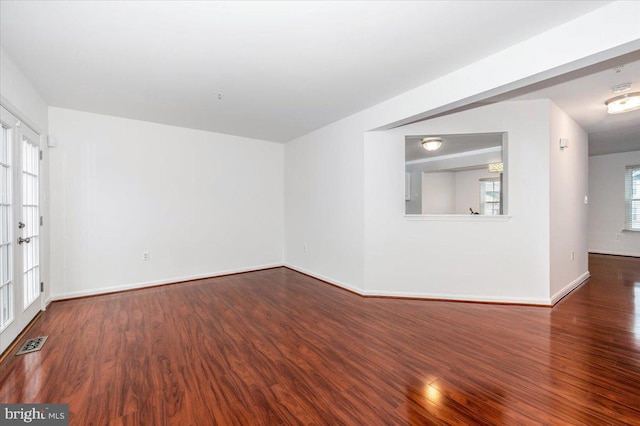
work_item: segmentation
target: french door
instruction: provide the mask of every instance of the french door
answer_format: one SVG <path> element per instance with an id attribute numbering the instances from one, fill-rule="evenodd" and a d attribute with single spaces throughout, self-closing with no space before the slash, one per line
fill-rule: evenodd
<path id="1" fill-rule="evenodd" d="M 0 141 L 0 354 L 6 349 L 41 309 L 40 286 L 40 255 L 39 174 L 40 138 L 38 134 L 19 120 L 4 107 L 0 107 L 1 136 Z"/>

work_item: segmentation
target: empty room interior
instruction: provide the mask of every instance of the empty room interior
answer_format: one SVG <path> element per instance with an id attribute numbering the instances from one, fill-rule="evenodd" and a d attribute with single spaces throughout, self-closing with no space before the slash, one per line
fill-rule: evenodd
<path id="1" fill-rule="evenodd" d="M 0 406 L 0 424 L 38 423 L 40 414 L 71 425 L 472 424 L 640 424 L 640 1 L 378 1 L 348 2 L 86 1 L 0 1 Z"/>

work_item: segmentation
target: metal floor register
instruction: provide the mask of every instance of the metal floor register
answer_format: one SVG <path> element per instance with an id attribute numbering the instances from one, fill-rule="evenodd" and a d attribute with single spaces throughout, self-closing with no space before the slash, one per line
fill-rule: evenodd
<path id="1" fill-rule="evenodd" d="M 38 351 L 42 348 L 48 337 L 49 336 L 42 336 L 27 340 L 19 351 L 15 355 L 20 355 Z"/>

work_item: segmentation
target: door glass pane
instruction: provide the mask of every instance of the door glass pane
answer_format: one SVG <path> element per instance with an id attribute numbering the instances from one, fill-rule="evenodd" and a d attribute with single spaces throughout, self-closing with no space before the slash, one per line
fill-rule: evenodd
<path id="1" fill-rule="evenodd" d="M 0 143 L 0 258 L 0 331 L 13 319 L 13 288 L 12 260 L 11 211 L 12 184 L 11 173 L 11 166 L 12 152 L 10 140 L 10 131 L 6 128 L 2 127 L 2 133 Z"/>
<path id="2" fill-rule="evenodd" d="M 39 218 L 38 195 L 38 182 L 39 166 L 38 162 L 39 152 L 38 146 L 34 144 L 26 138 L 23 138 L 22 145 L 22 186 L 23 190 L 22 209 L 22 220 L 25 226 L 22 230 L 22 237 L 30 241 L 22 244 L 23 256 L 23 265 L 24 307 L 29 306 L 39 295 Z"/>

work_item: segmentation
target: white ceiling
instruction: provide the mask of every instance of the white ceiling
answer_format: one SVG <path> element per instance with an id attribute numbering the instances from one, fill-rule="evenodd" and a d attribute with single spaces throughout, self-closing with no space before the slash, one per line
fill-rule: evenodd
<path id="1" fill-rule="evenodd" d="M 604 101 L 615 96 L 612 92 L 612 87 L 624 83 L 632 83 L 631 89 L 627 92 L 640 92 L 640 60 L 633 60 L 640 58 L 640 51 L 619 62 L 612 62 L 603 70 L 598 65 L 592 73 L 589 69 L 581 71 L 582 76 L 516 97 L 511 100 L 551 99 L 589 133 L 589 155 L 599 155 L 640 150 L 640 110 L 614 115 L 608 114 Z M 620 65 L 623 69 L 615 69 Z"/>
<path id="2" fill-rule="evenodd" d="M 4 49 L 51 106 L 55 106 L 281 142 L 290 140 L 422 84 L 602 6 L 607 1 L 393 1 L 365 2 L 291 2 L 67 1 L 1 1 L 0 6 L 0 41 Z"/>

